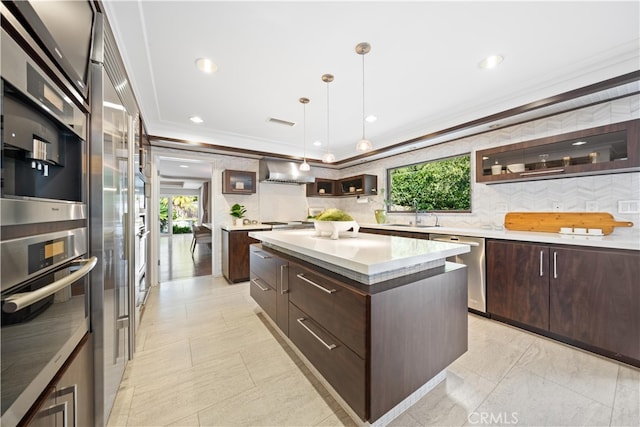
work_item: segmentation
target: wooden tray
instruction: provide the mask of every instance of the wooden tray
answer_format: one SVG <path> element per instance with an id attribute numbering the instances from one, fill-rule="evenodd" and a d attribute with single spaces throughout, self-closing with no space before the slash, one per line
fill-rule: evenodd
<path id="1" fill-rule="evenodd" d="M 634 222 L 622 221 L 616 221 L 611 214 L 599 212 L 569 212 L 565 213 L 551 212 L 510 212 L 505 215 L 505 228 L 510 230 L 552 232 L 560 232 L 561 227 L 581 228 L 592 229 L 601 229 L 603 234 L 607 235 L 613 232 L 614 227 L 632 227 Z"/>

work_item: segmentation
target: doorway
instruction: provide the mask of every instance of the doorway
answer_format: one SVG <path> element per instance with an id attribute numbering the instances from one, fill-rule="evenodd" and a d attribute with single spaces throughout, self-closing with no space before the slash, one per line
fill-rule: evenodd
<path id="1" fill-rule="evenodd" d="M 152 149 L 154 174 L 151 207 L 153 211 L 151 218 L 157 219 L 150 226 L 151 236 L 156 235 L 151 262 L 154 268 L 152 283 L 157 284 L 179 279 L 212 274 L 215 247 L 205 244 L 198 244 L 192 254 L 191 247 L 193 239 L 192 224 L 210 223 L 211 201 L 211 185 L 213 165 L 213 159 L 208 161 L 201 159 L 191 158 L 189 153 L 176 154 L 173 150 Z"/>
<path id="2" fill-rule="evenodd" d="M 195 245 L 193 252 L 191 247 L 193 243 L 193 226 L 198 225 L 202 216 L 199 195 L 183 195 L 170 194 L 161 196 L 159 201 L 160 263 L 160 283 L 178 279 L 199 276 L 210 275 L 212 268 L 212 249 L 209 245 L 203 244 Z"/>

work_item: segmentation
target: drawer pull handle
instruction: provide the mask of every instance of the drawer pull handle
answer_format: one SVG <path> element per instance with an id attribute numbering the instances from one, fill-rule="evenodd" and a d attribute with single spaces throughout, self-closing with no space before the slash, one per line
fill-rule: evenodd
<path id="1" fill-rule="evenodd" d="M 298 318 L 297 321 L 301 326 L 305 329 L 314 337 L 319 341 L 329 350 L 336 348 L 336 344 L 328 344 L 323 340 L 315 333 L 308 327 L 303 323 L 305 319 L 306 318 Z"/>
<path id="2" fill-rule="evenodd" d="M 263 288 L 257 281 L 256 279 L 252 279 L 251 282 L 252 283 L 256 285 L 261 291 L 267 291 L 269 290 L 268 286 L 267 288 Z"/>
<path id="3" fill-rule="evenodd" d="M 283 264 L 281 265 L 280 266 L 280 273 L 281 295 L 284 295 L 289 292 L 288 287 L 288 280 L 285 282 L 285 276 L 284 271 L 288 268 L 288 264 Z M 287 284 L 287 289 L 284 288 L 285 283 Z"/>
<path id="4" fill-rule="evenodd" d="M 297 277 L 306 282 L 314 286 L 327 293 L 331 294 L 336 292 L 336 290 L 334 289 L 327 289 L 324 287 L 308 279 L 301 273 L 302 274 L 297 274 Z"/>
<path id="5" fill-rule="evenodd" d="M 541 250 L 540 253 L 540 271 L 539 273 L 540 277 L 543 277 L 544 273 L 543 269 L 544 255 L 544 251 Z"/>
<path id="6" fill-rule="evenodd" d="M 258 251 L 252 253 L 256 254 L 255 255 L 263 259 L 269 259 L 273 257 L 266 255 L 261 255 L 261 252 L 256 252 Z"/>

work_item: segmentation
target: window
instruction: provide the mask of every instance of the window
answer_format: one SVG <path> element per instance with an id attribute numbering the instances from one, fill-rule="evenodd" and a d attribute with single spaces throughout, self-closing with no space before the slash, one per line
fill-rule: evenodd
<path id="1" fill-rule="evenodd" d="M 387 169 L 387 179 L 389 190 L 386 196 L 388 200 L 387 204 L 389 212 L 403 212 L 419 210 L 424 211 L 471 212 L 471 189 L 470 154 L 459 156 L 434 160 L 422 163 Z"/>

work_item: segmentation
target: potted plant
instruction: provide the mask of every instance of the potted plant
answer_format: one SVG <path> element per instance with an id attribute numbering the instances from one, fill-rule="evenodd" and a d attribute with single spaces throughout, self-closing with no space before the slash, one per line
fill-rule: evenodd
<path id="1" fill-rule="evenodd" d="M 246 212 L 246 208 L 242 205 L 241 205 L 237 203 L 231 206 L 230 216 L 234 217 L 234 222 L 236 226 L 240 226 L 243 225 L 243 220 L 241 219 L 245 216 Z"/>
<path id="2" fill-rule="evenodd" d="M 352 229 L 352 237 L 356 237 L 359 230 L 359 226 L 350 215 L 338 209 L 332 208 L 324 211 L 315 218 L 314 227 L 316 232 L 316 236 L 322 236 L 323 233 L 330 233 L 332 240 L 338 239 L 340 232 Z"/>

